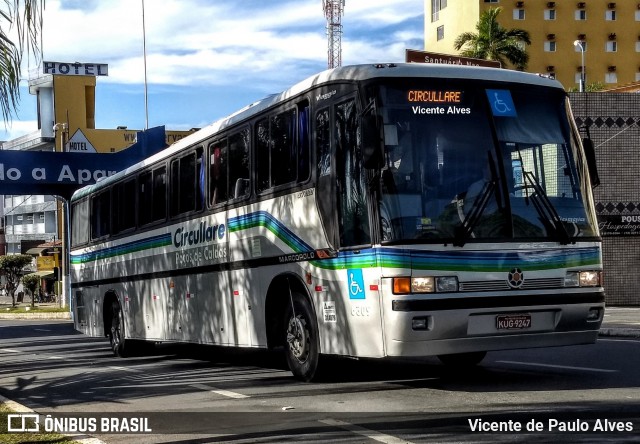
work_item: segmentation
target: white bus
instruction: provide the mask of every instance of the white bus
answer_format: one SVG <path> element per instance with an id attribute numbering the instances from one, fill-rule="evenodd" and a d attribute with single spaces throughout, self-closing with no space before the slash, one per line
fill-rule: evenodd
<path id="1" fill-rule="evenodd" d="M 446 364 L 467 365 L 477 364 L 489 350 L 595 343 L 604 312 L 601 245 L 591 188 L 596 179 L 593 145 L 580 140 L 565 92 L 555 79 L 502 69 L 415 64 L 382 64 L 344 67 L 320 73 L 283 92 L 253 104 L 185 138 L 148 159 L 73 195 L 70 264 L 76 329 L 89 335 L 108 337 L 115 355 L 124 356 L 140 341 L 197 343 L 285 350 L 290 369 L 299 379 L 312 380 L 324 355 L 376 358 L 437 356 Z"/>

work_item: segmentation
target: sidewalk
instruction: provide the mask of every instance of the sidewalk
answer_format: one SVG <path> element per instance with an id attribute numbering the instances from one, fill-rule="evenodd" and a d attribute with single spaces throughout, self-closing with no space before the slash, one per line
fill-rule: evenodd
<path id="1" fill-rule="evenodd" d="M 12 307 L 12 297 L 0 295 L 0 320 L 15 319 L 31 319 L 35 320 L 50 319 L 71 319 L 70 312 L 40 312 L 43 310 L 60 307 L 58 302 L 48 303 L 35 303 L 35 311 L 31 310 L 31 296 L 25 296 L 23 302 L 17 304 L 19 310 L 7 310 Z"/>
<path id="2" fill-rule="evenodd" d="M 631 337 L 636 338 L 640 338 L 640 307 L 606 307 L 604 318 L 600 331 L 600 336 Z"/>

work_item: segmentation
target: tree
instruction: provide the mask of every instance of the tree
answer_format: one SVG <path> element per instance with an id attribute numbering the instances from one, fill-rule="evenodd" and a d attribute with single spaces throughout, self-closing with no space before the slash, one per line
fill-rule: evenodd
<path id="1" fill-rule="evenodd" d="M 33 260 L 33 257 L 29 255 L 9 255 L 7 256 L 0 256 L 0 271 L 5 275 L 6 281 L 5 287 L 8 294 L 10 294 L 12 298 L 12 305 L 16 306 L 15 296 L 15 292 L 20 283 L 22 276 L 22 269 L 27 265 L 31 264 Z"/>
<path id="2" fill-rule="evenodd" d="M 41 278 L 38 274 L 32 273 L 34 274 L 28 274 L 22 277 L 23 287 L 31 293 L 31 307 L 35 307 L 35 295 L 40 286 Z"/>
<path id="3" fill-rule="evenodd" d="M 0 109 L 3 115 L 5 125 L 9 122 L 19 103 L 20 91 L 19 84 L 22 79 L 21 70 L 22 59 L 25 51 L 27 56 L 32 55 L 39 59 L 40 49 L 39 37 L 42 29 L 42 14 L 45 4 L 45 0 L 4 0 L 0 5 Z"/>
<path id="4" fill-rule="evenodd" d="M 526 30 L 518 29 L 507 29 L 498 23 L 497 17 L 502 10 L 502 7 L 488 9 L 482 13 L 476 27 L 477 33 L 465 32 L 459 35 L 454 42 L 455 49 L 459 51 L 461 56 L 498 61 L 505 67 L 507 61 L 520 70 L 525 70 L 529 60 L 529 55 L 523 47 L 523 43 L 530 46 L 531 42 L 529 34 Z"/>

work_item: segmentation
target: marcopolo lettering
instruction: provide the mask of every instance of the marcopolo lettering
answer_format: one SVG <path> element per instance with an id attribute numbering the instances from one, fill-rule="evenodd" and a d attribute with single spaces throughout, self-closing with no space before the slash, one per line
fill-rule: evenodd
<path id="1" fill-rule="evenodd" d="M 183 227 L 178 228 L 175 232 L 173 238 L 175 248 L 178 248 L 197 245 L 206 242 L 212 242 L 220 240 L 224 238 L 226 233 L 226 227 L 224 224 L 214 225 L 208 225 L 204 222 L 201 222 L 196 230 L 188 230 Z"/>

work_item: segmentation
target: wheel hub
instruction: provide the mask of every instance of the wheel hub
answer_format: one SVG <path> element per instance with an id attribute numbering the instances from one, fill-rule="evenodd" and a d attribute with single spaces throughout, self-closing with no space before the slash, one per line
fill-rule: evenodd
<path id="1" fill-rule="evenodd" d="M 301 362 L 304 362 L 307 358 L 309 354 L 309 343 L 310 343 L 308 331 L 306 328 L 306 322 L 302 319 L 297 317 L 290 320 L 287 331 L 287 341 L 291 352 L 294 357 Z"/>

